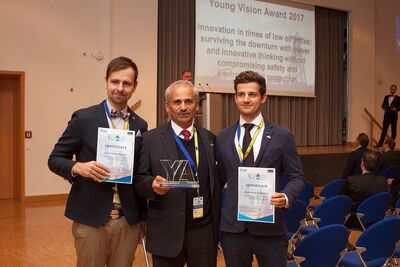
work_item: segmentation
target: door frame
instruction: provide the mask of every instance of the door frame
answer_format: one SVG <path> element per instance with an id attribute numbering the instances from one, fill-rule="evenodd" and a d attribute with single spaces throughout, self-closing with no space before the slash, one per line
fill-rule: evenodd
<path id="1" fill-rule="evenodd" d="M 24 133 L 25 129 L 24 120 L 24 113 L 25 109 L 24 100 L 25 78 L 25 72 L 19 71 L 8 71 L 0 70 L 0 77 L 8 77 L 17 78 L 19 82 L 19 86 L 16 89 L 17 116 L 16 129 L 17 133 L 16 142 L 16 160 L 17 158 L 15 174 L 16 172 L 16 176 L 14 177 L 15 181 L 15 198 L 19 201 L 25 201 L 25 156 L 24 152 L 25 144 L 25 139 Z"/>

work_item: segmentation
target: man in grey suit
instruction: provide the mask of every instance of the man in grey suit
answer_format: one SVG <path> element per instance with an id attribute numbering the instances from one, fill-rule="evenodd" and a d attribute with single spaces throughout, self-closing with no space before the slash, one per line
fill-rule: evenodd
<path id="1" fill-rule="evenodd" d="M 193 123 L 193 119 L 199 107 L 199 93 L 190 81 L 181 80 L 171 84 L 165 91 L 165 107 L 170 117 L 171 121 L 144 134 L 137 171 L 135 177 L 135 184 L 138 194 L 148 199 L 147 238 L 147 247 L 152 256 L 154 266 L 183 267 L 186 262 L 188 267 L 211 267 L 216 265 L 216 258 L 220 207 L 219 184 L 217 179 L 214 152 L 215 135 Z M 167 175 L 160 160 L 188 160 L 195 176 L 195 180 L 201 185 L 198 190 L 191 188 L 177 188 L 165 187 Z"/>
<path id="2" fill-rule="evenodd" d="M 305 182 L 301 164 L 297 153 L 293 136 L 289 130 L 274 123 L 261 113 L 261 107 L 267 99 L 265 78 L 253 71 L 246 71 L 239 74 L 234 81 L 235 99 L 240 115 L 239 121 L 231 127 L 224 130 L 218 135 L 216 143 L 218 166 L 221 186 L 226 185 L 226 191 L 223 203 L 220 226 L 221 232 L 221 240 L 224 254 L 225 262 L 228 267 L 252 267 L 253 254 L 256 256 L 259 266 L 286 266 L 287 246 L 287 231 L 283 219 L 282 209 L 290 208 L 303 190 Z M 287 177 L 288 183 L 281 192 L 276 192 L 272 195 L 270 204 L 275 206 L 275 223 L 269 223 L 238 221 L 238 170 L 240 166 L 263 168 L 275 168 L 275 188 L 279 188 L 280 179 L 283 174 Z"/>

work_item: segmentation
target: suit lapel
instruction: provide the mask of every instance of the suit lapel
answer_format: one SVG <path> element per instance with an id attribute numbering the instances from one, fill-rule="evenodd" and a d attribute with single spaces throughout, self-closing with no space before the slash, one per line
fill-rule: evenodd
<path id="1" fill-rule="evenodd" d="M 128 108 L 127 112 L 128 111 L 130 115 L 129 116 L 129 130 L 133 130 L 136 131 L 137 129 L 135 118 L 135 114 L 128 106 Z M 137 134 L 136 132 L 135 134 Z"/>
<path id="2" fill-rule="evenodd" d="M 255 161 L 255 166 L 258 166 L 260 163 L 263 156 L 267 149 L 268 145 L 273 137 L 273 125 L 264 117 L 265 122 L 264 131 L 262 136 L 262 140 L 260 150 L 258 154 L 257 158 Z"/>
<path id="3" fill-rule="evenodd" d="M 238 166 L 242 165 L 241 164 L 241 160 L 238 154 L 237 148 L 235 144 L 236 133 L 237 127 L 239 123 L 239 120 L 235 125 L 228 130 L 227 135 L 227 140 L 229 140 L 230 144 L 231 152 L 236 160 Z"/>
<path id="4" fill-rule="evenodd" d="M 196 126 L 195 126 L 198 131 L 200 139 L 200 141 L 204 146 L 204 150 L 206 153 L 207 163 L 209 167 L 208 170 L 209 171 L 210 183 L 211 193 L 213 193 L 214 189 L 214 178 L 215 180 L 214 173 L 214 168 L 210 167 L 215 164 L 214 154 L 209 152 L 214 151 L 210 148 L 214 145 L 209 138 L 209 134 L 203 129 Z"/>
<path id="5" fill-rule="evenodd" d="M 164 124 L 163 128 L 161 131 L 161 137 L 160 135 L 162 146 L 163 144 L 164 149 L 170 160 L 175 160 L 179 159 L 178 152 L 176 146 L 175 140 L 173 137 L 173 130 L 170 123 L 171 122 Z"/>
<path id="6" fill-rule="evenodd" d="M 104 101 L 97 106 L 95 113 L 96 113 L 96 117 L 98 122 L 98 126 L 101 127 L 105 128 L 109 128 L 109 126 L 106 113 L 104 107 Z"/>

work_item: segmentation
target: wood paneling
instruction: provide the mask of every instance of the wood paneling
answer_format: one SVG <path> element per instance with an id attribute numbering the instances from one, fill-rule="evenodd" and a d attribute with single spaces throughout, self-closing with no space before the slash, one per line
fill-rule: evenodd
<path id="1" fill-rule="evenodd" d="M 16 167 L 17 157 L 16 153 L 17 149 L 17 117 L 16 119 L 17 111 L 17 95 L 19 83 L 18 77 L 10 76 L 0 76 L 0 146 L 1 150 L 0 155 L 0 199 L 11 199 L 16 197 Z"/>
<path id="2" fill-rule="evenodd" d="M 25 191 L 24 187 L 25 183 L 24 178 L 25 169 L 24 148 L 24 96 L 25 76 L 24 72 L 18 71 L 0 71 L 0 146 L 1 150 L 0 159 L 0 199 L 7 198 L 15 198 L 19 200 L 24 200 L 25 195 Z"/>

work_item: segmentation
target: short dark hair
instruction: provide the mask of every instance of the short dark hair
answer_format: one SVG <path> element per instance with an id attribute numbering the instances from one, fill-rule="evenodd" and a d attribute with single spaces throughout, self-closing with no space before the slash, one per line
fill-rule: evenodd
<path id="1" fill-rule="evenodd" d="M 259 92 L 262 96 L 263 95 L 266 93 L 266 82 L 265 78 L 258 73 L 253 71 L 243 71 L 245 72 L 241 72 L 238 76 L 237 75 L 234 81 L 234 88 L 236 93 L 237 91 L 237 85 L 240 84 L 246 83 L 255 82 L 259 85 Z"/>
<path id="2" fill-rule="evenodd" d="M 367 171 L 373 172 L 377 170 L 380 165 L 380 158 L 376 152 L 372 151 L 366 151 L 362 156 L 362 161 L 364 162 L 364 166 Z"/>
<path id="3" fill-rule="evenodd" d="M 181 77 L 184 73 L 186 73 L 188 72 L 192 74 L 191 70 L 187 69 L 185 71 L 184 69 L 181 73 Z"/>
<path id="4" fill-rule="evenodd" d="M 397 89 L 397 85 L 395 84 L 393 84 L 389 87 L 392 88 L 393 87 Z"/>
<path id="5" fill-rule="evenodd" d="M 126 57 L 120 56 L 122 57 L 113 58 L 115 59 L 111 60 L 107 67 L 105 79 L 108 80 L 109 77 L 111 73 L 129 68 L 132 68 L 134 72 L 134 77 L 133 81 L 136 83 L 138 76 L 138 69 L 136 64 L 130 59 Z"/>
<path id="6" fill-rule="evenodd" d="M 358 143 L 363 147 L 367 147 L 369 143 L 369 139 L 368 135 L 364 133 L 360 133 L 357 138 Z"/>
<path id="7" fill-rule="evenodd" d="M 384 144 L 388 145 L 388 146 L 390 150 L 394 150 L 396 145 L 396 142 L 391 138 L 389 137 L 385 139 Z"/>

